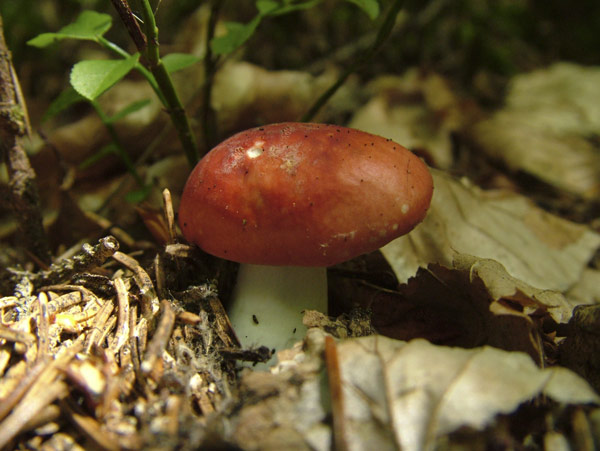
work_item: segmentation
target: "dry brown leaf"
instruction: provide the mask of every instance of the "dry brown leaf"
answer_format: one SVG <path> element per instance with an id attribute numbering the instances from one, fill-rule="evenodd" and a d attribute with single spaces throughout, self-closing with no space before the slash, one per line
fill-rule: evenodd
<path id="1" fill-rule="evenodd" d="M 446 80 L 437 74 L 424 73 L 414 69 L 400 77 L 394 76 L 381 77 L 372 83 L 370 89 L 376 93 L 369 102 L 355 113 L 349 126 L 390 138 L 408 148 L 421 151 L 428 155 L 438 168 L 449 168 L 452 162 L 451 144 L 451 132 L 457 130 L 461 125 L 463 115 L 459 101 L 451 90 Z"/>
<path id="2" fill-rule="evenodd" d="M 571 316 L 572 306 L 562 294 L 555 291 L 539 289 L 533 287 L 522 281 L 511 276 L 500 263 L 490 259 L 483 259 L 463 254 L 457 254 L 453 264 L 454 268 L 468 272 L 471 281 L 478 279 L 482 281 L 486 290 L 494 301 L 510 301 L 521 306 L 525 314 L 532 313 L 540 309 L 547 310 L 551 317 L 557 322 L 567 322 Z"/>
<path id="3" fill-rule="evenodd" d="M 566 294 L 569 299 L 573 299 L 578 304 L 590 304 L 597 303 L 600 299 L 600 271 L 595 269 L 585 268 L 580 279 L 577 284 L 570 289 Z"/>
<path id="4" fill-rule="evenodd" d="M 298 346 L 279 354 L 280 362 L 270 373 L 261 371 L 247 371 L 242 376 L 239 393 L 241 402 L 239 410 L 231 421 L 232 440 L 245 450 L 320 450 L 325 451 L 331 449 L 331 430 L 325 422 L 327 404 L 324 402 L 322 386 L 324 382 L 321 370 L 322 361 L 321 356 L 324 346 L 325 334 L 318 329 L 313 328 L 307 332 L 304 351 Z"/>
<path id="5" fill-rule="evenodd" d="M 481 430 L 499 414 L 507 414 L 515 411 L 520 404 L 542 394 L 562 403 L 572 404 L 598 402 L 600 398 L 583 379 L 564 368 L 539 369 L 526 354 L 503 351 L 489 347 L 468 350 L 464 349 L 435 346 L 424 340 L 414 340 L 408 343 L 377 336 L 347 340 L 337 345 L 344 394 L 347 443 L 352 443 L 352 450 L 375 449 L 372 444 L 377 443 L 377 449 L 395 449 L 414 450 L 431 449 L 437 437 L 467 426 Z"/>
<path id="6" fill-rule="evenodd" d="M 517 76 L 512 82 L 507 98 L 507 107 L 512 110 L 529 111 L 532 117 L 530 123 L 562 133 L 573 133 L 584 136 L 595 134 L 600 131 L 600 104 L 597 100 L 600 95 L 600 67 L 587 67 L 569 63 L 556 63 L 546 69 L 539 70 Z"/>
<path id="7" fill-rule="evenodd" d="M 534 287 L 562 292 L 566 291 L 578 281 L 587 263 L 600 243 L 600 236 L 584 226 L 572 223 L 550 214 L 537 207 L 525 197 L 511 193 L 496 191 L 484 191 L 472 185 L 465 180 L 459 181 L 439 171 L 433 171 L 435 189 L 431 207 L 426 219 L 413 232 L 386 245 L 382 251 L 402 283 L 415 274 L 418 267 L 435 262 L 451 268 L 457 254 L 465 254 L 495 260 L 504 266 L 510 275 Z"/>
<path id="8" fill-rule="evenodd" d="M 573 312 L 573 316 L 569 322 L 567 337 L 560 345 L 560 360 L 562 364 L 573 370 L 586 379 L 596 390 L 600 390 L 600 304 L 586 305 L 577 307 Z"/>
<path id="9" fill-rule="evenodd" d="M 556 187 L 591 199 L 600 193 L 600 154 L 589 138 L 600 133 L 600 68 L 595 67 L 589 68 L 561 62 L 548 68 L 515 77 L 511 84 L 504 108 L 489 119 L 477 123 L 469 133 L 476 144 L 491 157 L 502 161 L 511 169 L 525 171 Z"/>
<path id="10" fill-rule="evenodd" d="M 317 77 L 305 72 L 284 70 L 278 71 L 270 71 L 246 62 L 230 62 L 222 67 L 215 78 L 212 96 L 212 104 L 219 118 L 221 130 L 238 130 L 251 127 L 259 124 L 297 120 L 309 109 L 312 104 L 337 78 L 336 70 L 329 70 Z M 351 82 L 339 90 L 332 98 L 326 107 L 314 120 L 318 122 L 333 112 L 347 111 L 355 106 L 356 90 L 352 88 Z"/>
<path id="11" fill-rule="evenodd" d="M 380 292 L 374 295 L 369 306 L 373 313 L 372 322 L 378 333 L 393 338 L 407 341 L 416 338 L 425 338 L 431 343 L 469 348 L 488 345 L 508 351 L 525 352 L 541 365 L 551 357 L 545 357 L 544 337 L 539 324 L 565 323 L 570 319 L 572 307 L 560 293 L 547 290 L 538 290 L 507 274 L 503 267 L 497 262 L 459 254 L 452 269 L 431 263 L 426 270 L 422 269 L 405 285 L 401 285 L 396 292 Z"/>
<path id="12" fill-rule="evenodd" d="M 337 342 L 336 350 L 341 388 L 341 410 L 332 413 L 343 417 L 334 419 L 340 423 L 343 442 L 352 450 L 414 450 L 433 449 L 436 439 L 465 427 L 482 430 L 501 414 L 512 414 L 522 404 L 543 394 L 561 404 L 583 404 L 600 402 L 600 398 L 584 380 L 569 370 L 560 367 L 541 369 L 524 353 L 503 351 L 489 346 L 471 349 L 437 346 L 420 339 L 407 342 L 375 335 Z M 326 334 L 318 329 L 309 329 L 304 352 L 297 348 L 289 360 L 279 363 L 271 372 L 246 372 L 240 388 L 244 402 L 231 420 L 232 441 L 248 449 L 331 449 L 331 429 L 322 422 L 326 417 L 330 393 L 320 390 L 323 348 Z"/>

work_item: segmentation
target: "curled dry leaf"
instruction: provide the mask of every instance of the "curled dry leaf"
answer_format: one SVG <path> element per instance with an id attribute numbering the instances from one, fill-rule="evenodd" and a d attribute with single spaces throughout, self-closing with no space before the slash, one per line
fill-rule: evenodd
<path id="1" fill-rule="evenodd" d="M 463 254 L 458 254 L 453 263 L 454 268 L 468 273 L 471 281 L 478 279 L 482 281 L 486 290 L 494 302 L 507 301 L 520 305 L 524 314 L 533 313 L 541 309 L 547 311 L 556 322 L 566 322 L 571 316 L 572 306 L 563 295 L 555 291 L 539 289 L 533 287 L 507 273 L 504 267 L 496 261 L 488 259 L 483 259 Z"/>
<path id="2" fill-rule="evenodd" d="M 588 139 L 600 133 L 600 69 L 583 67 L 572 64 L 560 63 L 547 68 L 515 77 L 511 84 L 505 107 L 490 118 L 475 124 L 469 133 L 474 142 L 486 153 L 495 159 L 500 160 L 511 169 L 524 171 L 558 188 L 589 198 L 597 196 L 600 192 L 600 154 L 597 146 Z"/>
<path id="3" fill-rule="evenodd" d="M 515 194 L 497 191 L 483 191 L 464 180 L 460 181 L 438 171 L 433 171 L 435 189 L 429 213 L 423 222 L 411 233 L 388 244 L 381 250 L 402 283 L 415 273 L 418 267 L 433 262 L 452 267 L 457 254 L 466 254 L 495 260 L 503 265 L 511 276 L 538 288 L 564 292 L 577 283 L 587 263 L 600 244 L 600 236 L 584 226 L 572 223 L 550 214 L 537 207 L 525 197 Z"/>
<path id="4" fill-rule="evenodd" d="M 565 368 L 539 369 L 526 354 L 504 351 L 489 347 L 468 350 L 464 349 L 435 346 L 424 340 L 415 340 L 407 343 L 378 336 L 370 336 L 338 343 L 338 353 L 345 405 L 346 441 L 355 449 L 393 449 L 414 450 L 431 449 L 437 437 L 450 433 L 464 426 L 481 430 L 498 415 L 512 413 L 520 404 L 542 394 L 564 404 L 597 403 L 600 399 L 583 379 Z"/>

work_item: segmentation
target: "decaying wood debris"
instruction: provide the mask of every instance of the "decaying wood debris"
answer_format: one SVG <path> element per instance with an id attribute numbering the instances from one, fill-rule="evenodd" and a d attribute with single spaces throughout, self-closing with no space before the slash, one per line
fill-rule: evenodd
<path id="1" fill-rule="evenodd" d="M 23 447 L 34 449 L 62 448 L 137 449 L 158 443 L 166 449 L 178 447 L 191 448 L 198 446 L 206 439 L 210 415 L 227 407 L 235 378 L 235 359 L 261 360 L 270 358 L 269 350 L 242 351 L 232 330 L 213 284 L 209 282 L 177 292 L 166 286 L 165 264 L 183 266 L 190 251 L 175 243 L 144 267 L 139 261 L 145 256 L 120 252 L 117 238 L 106 236 L 94 246 L 84 245 L 80 253 L 55 263 L 46 270 L 35 273 L 11 269 L 4 277 L 0 311 L 0 385 L 0 449 Z M 8 297 L 6 286 L 13 287 Z"/>

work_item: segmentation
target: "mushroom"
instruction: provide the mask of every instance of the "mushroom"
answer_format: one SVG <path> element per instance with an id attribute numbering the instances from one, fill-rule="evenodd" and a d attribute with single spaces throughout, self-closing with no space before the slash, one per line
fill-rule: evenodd
<path id="1" fill-rule="evenodd" d="M 194 168 L 185 186 L 179 209 L 179 223 L 185 238 L 210 254 L 241 263 L 238 279 L 228 311 L 233 326 L 243 346 L 264 345 L 281 351 L 303 337 L 302 311 L 309 308 L 327 312 L 326 267 L 375 250 L 397 237 L 407 233 L 423 219 L 429 206 L 433 190 L 432 178 L 425 164 L 411 152 L 391 140 L 353 129 L 332 125 L 305 123 L 280 123 L 255 128 L 236 134 L 215 147 Z"/>

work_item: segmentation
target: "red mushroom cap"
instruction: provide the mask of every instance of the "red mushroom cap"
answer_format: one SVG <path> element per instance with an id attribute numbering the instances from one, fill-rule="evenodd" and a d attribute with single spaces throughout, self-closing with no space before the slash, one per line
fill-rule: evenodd
<path id="1" fill-rule="evenodd" d="M 397 237 L 407 233 L 423 219 L 429 206 L 433 190 L 432 178 L 425 164 L 408 150 L 391 140 L 353 129 L 333 125 L 302 123 L 280 123 L 252 129 L 238 133 L 218 145 L 201 160 L 190 175 L 182 196 L 179 212 L 179 223 L 186 239 L 213 255 L 238 262 L 271 265 L 314 266 L 329 266 L 377 249 Z"/>

